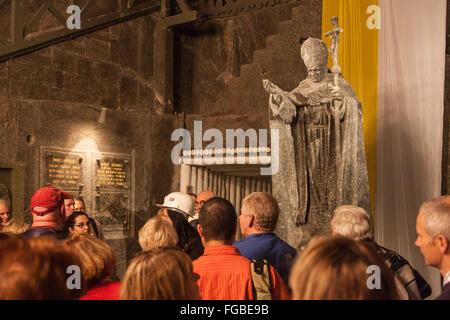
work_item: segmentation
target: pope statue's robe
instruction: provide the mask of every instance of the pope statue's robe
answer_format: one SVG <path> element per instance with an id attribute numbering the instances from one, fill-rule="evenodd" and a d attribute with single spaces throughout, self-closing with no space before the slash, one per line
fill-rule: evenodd
<path id="1" fill-rule="evenodd" d="M 350 84 L 341 75 L 337 80 L 342 93 L 341 98 L 333 98 L 332 91 L 334 84 L 334 75 L 328 73 L 320 83 L 315 83 L 308 79 L 301 82 L 298 87 L 289 93 L 281 93 L 281 102 L 274 101 L 272 94 L 269 103 L 271 111 L 271 129 L 279 129 L 280 133 L 280 166 L 278 174 L 273 176 L 273 194 L 279 201 L 283 221 L 277 230 L 286 241 L 295 247 L 302 247 L 316 234 L 330 234 L 330 221 L 333 210 L 341 205 L 351 205 L 360 206 L 370 213 L 370 201 L 362 125 L 362 106 Z"/>

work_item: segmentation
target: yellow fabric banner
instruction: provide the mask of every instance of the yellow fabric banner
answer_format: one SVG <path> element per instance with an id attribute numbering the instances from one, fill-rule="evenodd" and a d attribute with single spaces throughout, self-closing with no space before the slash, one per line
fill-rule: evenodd
<path id="1" fill-rule="evenodd" d="M 344 30 L 339 39 L 339 63 L 343 75 L 352 86 L 362 103 L 363 113 L 363 124 L 366 158 L 368 170 L 372 209 L 374 213 L 376 182 L 376 169 L 377 103 L 378 61 L 378 46 L 379 6 L 378 0 L 323 0 L 322 25 L 322 35 L 333 29 L 330 18 L 336 15 L 339 19 L 339 27 Z M 328 37 L 322 36 L 325 43 L 330 47 L 332 40 Z M 334 66 L 330 55 L 329 67 Z"/>

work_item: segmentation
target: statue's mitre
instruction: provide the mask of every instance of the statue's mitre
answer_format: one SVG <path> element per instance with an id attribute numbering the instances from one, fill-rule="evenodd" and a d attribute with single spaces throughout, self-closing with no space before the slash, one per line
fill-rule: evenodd
<path id="1" fill-rule="evenodd" d="M 302 45 L 301 48 L 301 56 L 304 62 L 307 67 L 319 62 L 327 64 L 328 60 L 328 48 L 326 44 L 322 41 L 318 39 L 309 37 Z"/>

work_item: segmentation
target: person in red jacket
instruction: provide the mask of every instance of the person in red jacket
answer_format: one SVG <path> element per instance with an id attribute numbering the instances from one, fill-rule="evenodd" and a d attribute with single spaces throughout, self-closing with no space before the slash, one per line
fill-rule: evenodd
<path id="1" fill-rule="evenodd" d="M 251 261 L 241 255 L 238 249 L 232 246 L 234 240 L 237 227 L 237 219 L 234 207 L 229 201 L 218 197 L 214 197 L 206 202 L 202 208 L 199 215 L 199 224 L 197 228 L 205 248 L 203 255 L 193 262 L 194 272 L 201 276 L 197 282 L 200 290 L 200 295 L 203 300 L 253 300 L 254 298 L 251 270 Z M 273 300 L 286 300 L 290 299 L 290 294 L 287 287 L 276 270 L 270 265 L 271 291 L 271 296 Z"/>

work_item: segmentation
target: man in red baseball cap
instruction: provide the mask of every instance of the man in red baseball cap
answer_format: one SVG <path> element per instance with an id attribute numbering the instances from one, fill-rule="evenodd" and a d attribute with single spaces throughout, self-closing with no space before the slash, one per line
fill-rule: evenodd
<path id="1" fill-rule="evenodd" d="M 30 238 L 46 235 L 52 235 L 62 239 L 64 235 L 62 231 L 65 222 L 64 199 L 68 199 L 72 196 L 66 192 L 51 186 L 48 187 L 45 187 L 38 190 L 34 193 L 31 199 L 31 211 L 33 218 L 33 222 L 32 226 L 24 235 Z"/>

